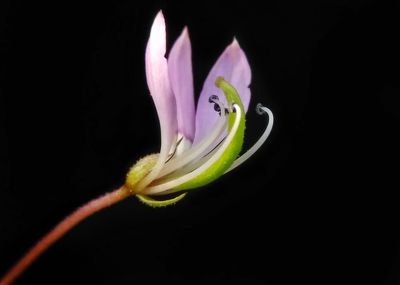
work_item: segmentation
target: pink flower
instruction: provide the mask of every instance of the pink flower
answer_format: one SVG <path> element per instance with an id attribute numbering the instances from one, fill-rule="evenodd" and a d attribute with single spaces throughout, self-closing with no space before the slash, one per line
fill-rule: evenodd
<path id="1" fill-rule="evenodd" d="M 236 39 L 224 50 L 210 71 L 204 83 L 195 109 L 194 97 L 191 52 L 191 44 L 188 30 L 186 26 L 174 44 L 167 59 L 166 55 L 166 29 L 163 15 L 161 10 L 154 19 L 147 45 L 145 57 L 146 76 L 149 89 L 157 110 L 161 131 L 161 150 L 149 174 L 137 184 L 138 197 L 143 201 L 151 203 L 152 199 L 147 195 L 161 195 L 201 186 L 210 182 L 240 164 L 254 153 L 267 138 L 272 128 L 273 116 L 269 109 L 259 105 L 257 109 L 259 113 L 265 113 L 269 115 L 268 125 L 263 135 L 257 143 L 241 157 L 236 159 L 241 149 L 243 141 L 245 114 L 249 106 L 251 94 L 249 87 L 251 80 L 251 70 L 245 54 Z M 169 201 L 176 202 L 186 194 L 182 195 Z"/>

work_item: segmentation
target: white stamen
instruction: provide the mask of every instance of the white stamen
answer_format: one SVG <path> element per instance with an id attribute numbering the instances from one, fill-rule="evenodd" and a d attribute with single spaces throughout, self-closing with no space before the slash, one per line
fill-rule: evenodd
<path id="1" fill-rule="evenodd" d="M 172 178 L 176 178 L 178 177 L 186 174 L 193 171 L 199 167 L 212 157 L 216 152 L 219 148 L 220 144 L 222 144 L 223 139 L 219 144 L 218 142 L 214 148 L 210 150 L 208 150 L 196 159 L 192 161 L 188 164 L 172 173 L 171 175 L 166 176 L 164 181 L 159 181 L 161 182 L 157 184 L 159 184 L 163 183 L 165 181 L 171 180 Z"/>
<path id="2" fill-rule="evenodd" d="M 222 144 L 223 140 L 218 143 L 216 143 L 216 145 L 212 150 L 208 150 L 202 154 L 197 158 L 193 160 L 189 163 L 184 166 L 165 176 L 160 179 L 157 179 L 157 184 L 161 184 L 170 181 L 193 171 L 199 167 L 212 157 L 218 149 L 219 145 Z M 168 190 L 162 193 L 156 193 L 155 195 L 161 194 L 163 195 L 171 192 L 173 191 Z"/>
<path id="3" fill-rule="evenodd" d="M 193 171 L 176 179 L 157 185 L 149 187 L 144 189 L 143 193 L 148 194 L 154 194 L 166 191 L 167 190 L 172 189 L 195 178 L 205 171 L 215 163 L 223 154 L 225 150 L 231 143 L 238 129 L 242 114 L 240 108 L 235 104 L 233 104 L 233 108 L 236 112 L 236 117 L 232 128 L 225 140 L 215 153 L 203 164 L 199 167 Z"/>
<path id="4" fill-rule="evenodd" d="M 264 132 L 257 142 L 248 150 L 244 154 L 234 161 L 234 162 L 231 166 L 225 173 L 226 173 L 232 170 L 237 167 L 252 156 L 265 142 L 270 134 L 271 131 L 273 126 L 274 118 L 272 112 L 267 108 L 263 106 L 259 103 L 256 108 L 256 111 L 259 115 L 266 114 L 268 115 L 268 124 Z"/>
<path id="5" fill-rule="evenodd" d="M 227 125 L 226 115 L 223 111 L 220 116 L 211 133 L 197 144 L 190 149 L 175 157 L 171 160 L 167 162 L 163 169 L 160 172 L 158 176 L 159 178 L 164 176 L 204 156 L 210 145 L 212 145 L 215 140 L 219 138 L 222 133 L 226 129 Z M 215 103 L 218 104 L 220 109 L 224 111 L 224 105 L 220 101 L 216 100 Z"/>

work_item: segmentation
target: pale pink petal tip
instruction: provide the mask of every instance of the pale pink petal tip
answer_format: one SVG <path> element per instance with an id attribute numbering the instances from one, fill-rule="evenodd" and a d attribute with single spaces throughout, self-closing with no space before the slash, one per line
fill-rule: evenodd
<path id="1" fill-rule="evenodd" d="M 210 126 L 214 125 L 218 119 L 218 113 L 216 113 L 210 105 L 208 100 L 211 95 L 217 95 L 222 102 L 225 103 L 225 98 L 221 90 L 215 86 L 215 80 L 218 76 L 222 76 L 236 88 L 240 96 L 246 111 L 247 111 L 249 104 L 251 95 L 249 87 L 251 80 L 251 70 L 246 56 L 244 52 L 241 48 L 235 37 L 232 42 L 226 48 L 220 56 L 212 68 L 205 81 L 199 99 L 196 114 L 196 123 L 195 144 L 207 135 L 210 129 Z"/>

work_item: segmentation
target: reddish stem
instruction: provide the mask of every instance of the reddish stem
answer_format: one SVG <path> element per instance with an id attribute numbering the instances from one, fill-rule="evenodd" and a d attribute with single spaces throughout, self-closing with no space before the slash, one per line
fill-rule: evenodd
<path id="1" fill-rule="evenodd" d="M 120 188 L 104 195 L 89 202 L 76 210 L 57 225 L 32 247 L 0 280 L 0 285 L 8 285 L 13 283 L 36 259 L 47 249 L 54 243 L 80 222 L 98 211 L 110 206 L 126 198 L 130 195 L 129 190 L 123 186 Z"/>

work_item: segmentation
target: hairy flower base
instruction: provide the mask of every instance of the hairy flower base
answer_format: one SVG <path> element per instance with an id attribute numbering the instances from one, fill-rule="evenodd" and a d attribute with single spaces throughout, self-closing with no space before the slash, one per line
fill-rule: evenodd
<path id="1" fill-rule="evenodd" d="M 127 187 L 132 195 L 136 195 L 139 199 L 139 200 L 148 205 L 152 207 L 161 207 L 170 205 L 175 203 L 182 199 L 186 194 L 186 192 L 178 196 L 171 199 L 163 200 L 162 201 L 153 199 L 145 195 L 142 195 L 136 192 L 137 191 L 135 187 L 152 169 L 156 163 L 158 158 L 158 154 L 151 154 L 139 160 L 129 171 L 127 175 L 126 184 L 125 186 Z"/>

